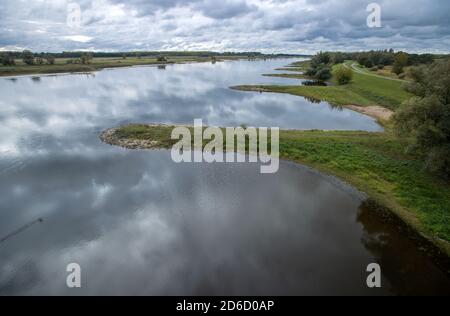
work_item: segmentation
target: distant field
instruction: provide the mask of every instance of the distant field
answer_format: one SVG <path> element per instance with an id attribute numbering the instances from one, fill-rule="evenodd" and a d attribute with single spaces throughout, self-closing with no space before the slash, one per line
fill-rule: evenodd
<path id="1" fill-rule="evenodd" d="M 174 56 L 167 59 L 167 62 L 162 63 L 157 61 L 157 58 L 153 57 L 144 57 L 140 58 L 134 57 L 129 57 L 125 59 L 116 57 L 112 58 L 94 58 L 90 64 L 67 64 L 67 61 L 73 58 L 57 58 L 54 65 L 45 64 L 39 65 L 25 65 L 21 59 L 16 59 L 16 66 L 0 66 L 0 76 L 22 75 L 29 74 L 61 73 L 70 72 L 87 72 L 99 70 L 106 68 L 124 67 L 140 65 L 169 64 L 177 63 L 200 62 L 213 62 L 210 57 L 189 57 L 182 56 L 178 57 Z M 238 59 L 243 57 L 231 56 L 221 56 L 218 60 Z"/>

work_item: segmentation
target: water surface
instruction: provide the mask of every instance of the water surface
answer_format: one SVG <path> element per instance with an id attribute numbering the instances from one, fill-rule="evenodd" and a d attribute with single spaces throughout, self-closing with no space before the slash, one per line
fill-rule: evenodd
<path id="1" fill-rule="evenodd" d="M 230 90 L 230 86 L 245 84 L 287 84 L 300 85 L 303 80 L 299 80 L 262 76 L 263 73 L 290 62 L 290 60 L 273 60 L 269 61 L 237 61 L 212 64 L 208 63 L 166 66 L 165 70 L 154 67 L 139 67 L 106 70 L 90 75 L 46 76 L 40 77 L 21 77 L 16 80 L 1 79 L 2 105 L 2 115 L 13 112 L 17 115 L 25 115 L 33 120 L 40 115 L 45 127 L 50 123 L 42 118 L 44 112 L 52 109 L 53 117 L 68 120 L 77 115 L 77 124 L 98 125 L 98 117 L 117 125 L 136 121 L 165 123 L 192 124 L 194 119 L 202 118 L 206 124 L 225 127 L 245 125 L 259 127 L 278 127 L 294 129 L 355 130 L 381 131 L 382 127 L 372 118 L 347 109 L 335 108 L 324 102 L 313 103 L 299 96 L 264 93 L 245 92 Z"/>

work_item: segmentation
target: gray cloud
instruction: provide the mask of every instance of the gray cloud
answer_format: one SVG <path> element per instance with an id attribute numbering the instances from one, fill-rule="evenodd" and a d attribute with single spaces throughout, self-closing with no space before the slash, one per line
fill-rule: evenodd
<path id="1" fill-rule="evenodd" d="M 23 0 L 13 1 L 0 0 L 0 49 L 21 49 L 26 48 L 39 51 L 57 51 L 77 49 L 102 50 L 219 50 L 255 50 L 269 52 L 311 53 L 325 49 L 355 50 L 392 48 L 413 51 L 450 52 L 450 20 L 447 15 L 450 10 L 450 2 L 446 0 L 380 0 L 383 27 L 379 29 L 369 29 L 366 24 L 368 0 L 322 0 L 318 1 L 306 0 L 102 0 Z M 66 25 L 67 7 L 68 1 L 80 3 L 83 20 L 81 28 L 75 29 Z"/>

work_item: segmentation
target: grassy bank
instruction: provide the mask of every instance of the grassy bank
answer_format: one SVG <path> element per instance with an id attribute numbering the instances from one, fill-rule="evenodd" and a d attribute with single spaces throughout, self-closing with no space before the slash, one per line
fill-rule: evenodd
<path id="1" fill-rule="evenodd" d="M 381 106 L 394 111 L 406 100 L 412 95 L 403 90 L 403 82 L 377 77 L 362 73 L 354 72 L 354 77 L 350 84 L 340 86 L 338 85 L 324 87 L 322 86 L 281 86 L 277 85 L 267 86 L 240 86 L 232 88 L 244 91 L 254 91 L 258 89 L 267 92 L 288 93 L 328 102 L 335 105 L 344 106 L 348 105 L 367 106 Z M 292 74 L 271 74 L 270 76 L 302 79 L 306 77 L 301 74 Z M 293 69 L 303 69 L 307 67 L 307 63 L 292 64 L 296 66 L 305 65 L 300 68 L 290 68 Z M 335 68 L 342 66 L 336 64 Z"/>
<path id="2" fill-rule="evenodd" d="M 17 75 L 40 74 L 66 73 L 79 72 L 89 72 L 96 71 L 107 68 L 128 67 L 132 66 L 145 65 L 173 64 L 195 62 L 212 62 L 211 58 L 207 57 L 200 57 L 194 56 L 192 57 L 174 57 L 168 58 L 166 62 L 161 62 L 157 61 L 157 58 L 146 58 L 148 57 L 136 58 L 128 57 L 127 59 L 119 58 L 94 58 L 90 64 L 68 64 L 66 58 L 58 58 L 54 65 L 47 64 L 37 65 L 26 65 L 20 60 L 16 60 L 16 65 L 12 66 L 0 66 L 0 76 L 12 76 Z M 238 58 L 232 56 L 228 57 L 224 56 L 217 60 L 223 60 L 234 59 Z"/>
<path id="3" fill-rule="evenodd" d="M 450 186 L 425 172 L 420 161 L 405 153 L 406 143 L 399 140 L 390 133 L 301 131 L 281 131 L 280 138 L 280 154 L 281 158 L 307 165 L 342 179 L 369 195 L 371 199 L 391 210 L 410 226 L 424 235 L 449 253 L 450 231 Z M 157 143 L 154 147 L 169 148 L 176 142 L 170 139 L 173 127 L 167 126 L 129 125 L 117 129 L 113 135 L 119 139 L 128 141 L 139 140 L 150 140 Z"/>

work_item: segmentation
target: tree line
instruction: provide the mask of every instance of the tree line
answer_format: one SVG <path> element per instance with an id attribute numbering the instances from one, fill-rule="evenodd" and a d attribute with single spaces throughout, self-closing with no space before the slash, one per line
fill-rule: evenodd
<path id="1" fill-rule="evenodd" d="M 133 58 L 152 57 L 156 58 L 163 55 L 167 57 L 203 57 L 208 58 L 226 56 L 246 57 L 255 58 L 267 56 L 268 57 L 311 57 L 306 55 L 286 54 L 263 54 L 259 52 L 223 52 L 201 51 L 163 51 L 165 52 L 157 51 L 145 51 L 123 52 L 95 52 L 73 51 L 66 51 L 59 53 L 50 53 L 46 52 L 36 53 L 32 53 L 30 51 L 26 51 L 28 56 L 30 52 L 35 58 L 41 58 L 45 59 L 46 56 L 53 56 L 54 58 L 75 59 L 80 59 L 87 54 L 90 54 L 94 58 L 119 58 L 128 57 Z M 12 51 L 3 53 L 0 55 L 8 57 L 9 61 L 16 59 L 22 59 L 25 52 L 18 52 Z"/>
<path id="2" fill-rule="evenodd" d="M 45 63 L 52 65 L 55 64 L 56 59 L 54 55 L 45 53 L 39 54 L 33 54 L 30 50 L 26 50 L 20 53 L 4 52 L 0 53 L 0 64 L 7 66 L 12 66 L 16 64 L 15 59 L 22 59 L 23 63 L 27 65 L 34 65 L 36 64 L 41 65 Z"/>
<path id="3" fill-rule="evenodd" d="M 385 50 L 361 52 L 320 52 L 314 56 L 311 60 L 309 69 L 305 73 L 305 75 L 321 80 L 326 81 L 332 77 L 332 68 L 334 65 L 343 63 L 348 60 L 356 61 L 361 65 L 365 67 L 374 70 L 382 69 L 387 66 L 392 66 L 392 72 L 398 75 L 404 74 L 405 67 L 414 66 L 433 63 L 435 60 L 446 57 L 442 55 L 424 54 L 411 54 L 404 52 L 396 52 L 391 49 L 389 50 Z M 350 74 L 343 69 L 339 71 L 347 78 L 342 81 L 345 82 Z"/>

